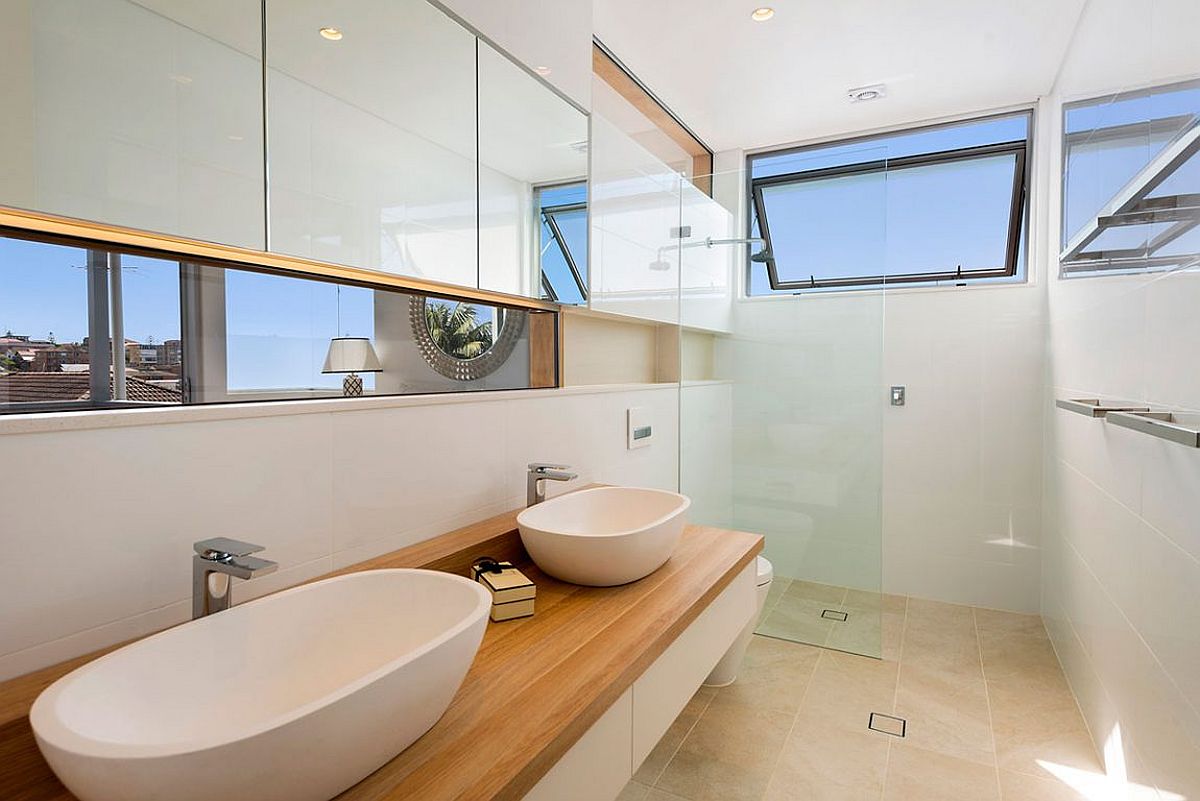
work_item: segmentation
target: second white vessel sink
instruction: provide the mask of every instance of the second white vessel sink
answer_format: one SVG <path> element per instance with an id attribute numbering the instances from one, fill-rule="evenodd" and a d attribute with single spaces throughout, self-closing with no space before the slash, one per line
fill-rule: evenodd
<path id="1" fill-rule="evenodd" d="M 525 509 L 517 517 L 521 539 L 530 556 L 540 569 L 552 576 L 571 583 L 593 586 L 613 586 L 641 579 L 665 563 L 676 547 L 686 522 L 686 512 L 691 500 L 682 494 L 660 490 L 626 487 L 599 487 L 569 493 Z"/>
<path id="2" fill-rule="evenodd" d="M 367 570 L 294 588 L 161 632 L 102 657 L 61 678 L 40 695 L 29 714 L 39 748 L 59 778 L 82 801 L 254 799 L 258 801 L 326 801 L 367 776 L 432 728 L 450 704 L 479 648 L 491 606 L 491 596 L 480 584 L 446 573 L 423 570 Z"/>

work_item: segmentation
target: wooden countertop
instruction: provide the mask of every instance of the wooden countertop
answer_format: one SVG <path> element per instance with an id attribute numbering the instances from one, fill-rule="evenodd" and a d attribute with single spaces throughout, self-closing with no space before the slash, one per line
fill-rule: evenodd
<path id="1" fill-rule="evenodd" d="M 340 801 L 518 801 L 762 549 L 761 536 L 689 525 L 675 554 L 660 570 L 637 582 L 616 588 L 589 588 L 550 579 L 533 566 L 520 543 L 513 511 L 340 571 L 345 573 L 378 568 L 422 567 L 466 574 L 473 559 L 483 554 L 515 562 L 537 585 L 536 616 L 488 625 L 483 643 L 461 688 L 440 722 L 414 744 L 357 785 L 338 796 Z M 9 801 L 72 801 L 76 798 L 58 782 L 38 752 L 27 717 L 32 702 L 43 689 L 59 677 L 112 648 L 0 683 L 0 797 Z"/>

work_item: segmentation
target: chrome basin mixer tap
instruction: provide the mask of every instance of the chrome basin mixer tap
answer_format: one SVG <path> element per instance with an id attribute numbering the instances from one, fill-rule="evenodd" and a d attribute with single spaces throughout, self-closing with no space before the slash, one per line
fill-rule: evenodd
<path id="1" fill-rule="evenodd" d="M 247 580 L 274 572 L 279 566 L 274 562 L 249 555 L 264 550 L 264 546 L 219 537 L 194 543 L 193 572 L 192 620 L 227 609 L 231 606 L 231 590 L 232 578 Z"/>
<path id="2" fill-rule="evenodd" d="M 545 491 L 543 481 L 547 480 L 562 481 L 569 481 L 578 477 L 577 473 L 568 472 L 569 466 L 546 463 L 530 463 L 528 467 L 527 482 L 527 506 L 532 506 L 545 500 Z"/>

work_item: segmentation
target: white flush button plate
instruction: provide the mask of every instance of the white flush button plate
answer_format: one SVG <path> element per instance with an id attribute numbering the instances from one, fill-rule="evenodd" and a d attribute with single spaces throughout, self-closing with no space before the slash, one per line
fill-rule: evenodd
<path id="1" fill-rule="evenodd" d="M 645 447 L 652 443 L 653 435 L 653 428 L 649 412 L 645 407 L 632 407 L 627 410 L 627 449 L 633 449 Z"/>

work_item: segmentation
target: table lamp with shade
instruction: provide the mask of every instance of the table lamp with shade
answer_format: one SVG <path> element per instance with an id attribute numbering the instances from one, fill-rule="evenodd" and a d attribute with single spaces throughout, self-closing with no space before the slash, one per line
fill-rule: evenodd
<path id="1" fill-rule="evenodd" d="M 343 383 L 343 394 L 348 397 L 363 395 L 363 382 L 358 372 L 382 372 L 382 367 L 369 339 L 365 337 L 334 337 L 331 341 L 322 372 L 326 374 L 335 373 L 347 373 Z"/>

